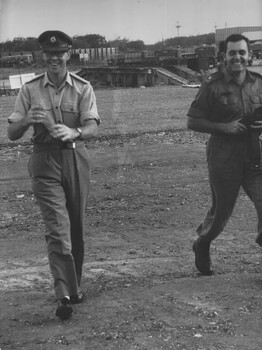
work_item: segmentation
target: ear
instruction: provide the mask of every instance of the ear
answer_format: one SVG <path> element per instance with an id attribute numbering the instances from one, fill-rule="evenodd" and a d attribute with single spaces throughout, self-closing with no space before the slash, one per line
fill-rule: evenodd
<path id="1" fill-rule="evenodd" d="M 251 60 L 252 60 L 253 54 L 252 55 L 252 50 L 249 50 L 248 53 L 248 59 Z"/>
<path id="2" fill-rule="evenodd" d="M 67 57 L 68 55 L 67 60 L 68 61 L 70 59 L 72 51 L 71 53 L 71 51 L 70 49 L 67 53 Z"/>

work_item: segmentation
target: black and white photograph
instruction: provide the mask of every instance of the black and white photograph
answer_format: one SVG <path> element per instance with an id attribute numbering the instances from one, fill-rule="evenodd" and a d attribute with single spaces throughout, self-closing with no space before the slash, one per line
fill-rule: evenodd
<path id="1" fill-rule="evenodd" d="M 262 0 L 0 0 L 0 308 L 0 350 L 258 350 L 262 348 L 262 17 Z"/>

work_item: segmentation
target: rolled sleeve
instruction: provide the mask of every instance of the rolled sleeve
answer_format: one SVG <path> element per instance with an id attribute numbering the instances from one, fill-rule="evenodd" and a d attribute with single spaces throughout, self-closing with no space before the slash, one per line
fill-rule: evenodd
<path id="1" fill-rule="evenodd" d="M 187 116 L 195 118 L 203 118 L 207 119 L 208 118 L 208 114 L 206 110 L 198 103 L 199 102 L 195 100 L 191 105 L 187 114 Z"/>
<path id="2" fill-rule="evenodd" d="M 209 113 L 208 114 L 209 109 L 208 96 L 208 91 L 206 87 L 206 85 L 202 85 L 200 89 L 190 107 L 187 114 L 188 117 L 199 118 L 203 118 L 208 119 Z"/>
<path id="3" fill-rule="evenodd" d="M 18 122 L 24 118 L 19 112 L 13 112 L 8 118 L 8 123 L 11 123 L 9 124 L 13 123 Z"/>
<path id="4" fill-rule="evenodd" d="M 14 111 L 8 118 L 8 122 L 11 123 L 19 122 L 21 120 L 27 115 L 28 111 L 30 108 L 30 104 L 28 96 L 28 92 L 26 86 L 23 86 L 20 90 L 15 103 Z"/>
<path id="5" fill-rule="evenodd" d="M 95 120 L 99 126 L 100 122 L 101 124 L 101 120 L 98 114 L 96 100 L 96 98 L 92 87 L 89 83 L 86 87 L 84 92 L 82 98 L 80 105 L 81 114 L 80 115 L 80 121 L 83 126 L 87 121 L 91 120 Z"/>

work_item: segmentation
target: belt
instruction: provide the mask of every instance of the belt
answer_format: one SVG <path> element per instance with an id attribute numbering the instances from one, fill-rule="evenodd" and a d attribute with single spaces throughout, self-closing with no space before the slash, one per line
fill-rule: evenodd
<path id="1" fill-rule="evenodd" d="M 55 150 L 72 149 L 84 147 L 84 142 L 62 142 L 60 143 L 34 143 L 33 148 L 36 152 L 48 150 Z"/>

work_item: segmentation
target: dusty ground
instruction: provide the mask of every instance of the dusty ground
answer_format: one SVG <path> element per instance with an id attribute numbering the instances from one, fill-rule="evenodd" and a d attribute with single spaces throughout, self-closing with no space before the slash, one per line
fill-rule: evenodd
<path id="1" fill-rule="evenodd" d="M 12 144 L 5 137 L 5 118 L 13 108 L 14 97 L 2 97 L 0 101 L 1 147 L 0 197 L 2 208 L 0 216 L 0 250 L 1 254 L 0 287 L 1 292 L 0 337 L 1 350 L 14 349 L 131 350 L 135 349 L 144 350 L 174 349 L 183 350 L 259 350 L 262 345 L 261 325 L 262 287 L 261 249 L 254 242 L 256 231 L 256 219 L 253 207 L 242 191 L 233 215 L 225 231 L 214 243 L 211 251 L 216 274 L 210 277 L 200 276 L 195 268 L 192 247 L 196 228 L 209 206 L 210 197 L 205 160 L 205 136 L 185 130 L 186 112 L 197 90 L 177 87 L 157 87 L 148 89 L 136 89 L 96 91 L 100 113 L 103 120 L 98 138 L 87 144 L 93 160 L 93 172 L 92 189 L 86 215 L 86 255 L 84 269 L 83 288 L 89 296 L 84 304 L 76 306 L 72 319 L 62 323 L 54 315 L 56 305 L 47 261 L 41 216 L 32 194 L 26 168 L 31 148 L 28 134 L 21 142 Z"/>

